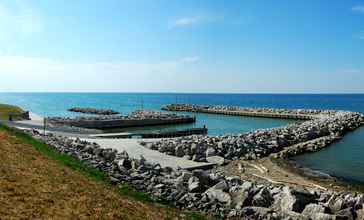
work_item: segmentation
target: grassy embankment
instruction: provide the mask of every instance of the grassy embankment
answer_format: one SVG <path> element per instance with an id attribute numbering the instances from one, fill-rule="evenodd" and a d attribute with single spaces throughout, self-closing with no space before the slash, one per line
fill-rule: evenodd
<path id="1" fill-rule="evenodd" d="M 19 113 L 19 111 L 14 107 L 9 106 L 1 104 L 0 105 L 0 120 L 8 120 L 10 115 L 8 114 L 11 113 Z M 13 119 L 14 121 L 19 120 L 15 117 L 13 117 Z"/>
<path id="2" fill-rule="evenodd" d="M 180 211 L 153 201 L 145 192 L 138 192 L 124 185 L 112 186 L 107 181 L 107 176 L 91 167 L 64 154 L 59 153 L 46 145 L 19 131 L 0 124 L 0 219 L 108 219 L 206 219 L 202 216 Z"/>

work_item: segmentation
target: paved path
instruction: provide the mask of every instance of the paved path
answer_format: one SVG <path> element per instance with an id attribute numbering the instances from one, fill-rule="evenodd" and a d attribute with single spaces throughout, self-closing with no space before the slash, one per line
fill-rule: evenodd
<path id="1" fill-rule="evenodd" d="M 167 155 L 158 151 L 154 150 L 147 149 L 147 148 L 139 144 L 137 139 L 82 139 L 80 140 L 85 140 L 89 142 L 95 142 L 103 148 L 112 148 L 117 150 L 120 152 L 124 150 L 129 154 L 129 157 L 139 159 L 141 155 L 148 161 L 146 162 L 158 163 L 163 167 L 167 166 L 174 167 L 179 166 L 184 169 L 191 170 L 199 168 L 211 168 L 213 165 L 209 163 L 199 163 L 188 160 L 184 158 Z M 149 141 L 153 141 L 153 139 L 148 139 Z"/>
<path id="2" fill-rule="evenodd" d="M 89 135 L 96 134 L 96 132 L 82 131 L 53 127 L 46 126 L 46 133 L 52 133 L 55 135 L 63 136 L 73 138 L 79 138 L 82 140 L 86 140 L 90 142 L 95 142 L 104 148 L 112 148 L 118 150 L 119 152 L 124 150 L 128 153 L 131 158 L 140 159 L 141 154 L 148 162 L 161 164 L 164 168 L 165 166 L 174 167 L 178 166 L 182 168 L 191 170 L 199 168 L 210 168 L 214 165 L 210 163 L 199 163 L 191 161 L 186 159 L 168 155 L 159 152 L 155 150 L 151 150 L 144 147 L 139 144 L 137 139 L 113 139 L 95 138 Z M 43 118 L 35 114 L 30 112 L 30 116 L 31 120 L 13 122 L 2 120 L 0 122 L 7 125 L 16 127 L 22 129 L 34 129 L 43 132 L 44 127 L 43 122 Z M 161 139 L 143 139 L 143 141 L 158 141 Z"/>

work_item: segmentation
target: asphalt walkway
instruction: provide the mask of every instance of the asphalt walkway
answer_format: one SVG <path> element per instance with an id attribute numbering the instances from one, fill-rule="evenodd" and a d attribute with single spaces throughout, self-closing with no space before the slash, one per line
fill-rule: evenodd
<path id="1" fill-rule="evenodd" d="M 143 139 L 85 139 L 81 138 L 81 140 L 85 140 L 89 142 L 95 142 L 103 148 L 112 148 L 117 150 L 120 152 L 125 150 L 131 158 L 140 159 L 141 155 L 148 161 L 146 162 L 158 163 L 162 166 L 165 167 L 165 166 L 174 167 L 178 166 L 184 169 L 191 170 L 199 168 L 203 169 L 204 168 L 210 168 L 214 165 L 210 163 L 199 163 L 191 161 L 181 157 L 170 156 L 155 150 L 151 150 L 139 144 L 140 141 L 146 141 Z M 152 142 L 156 140 L 151 139 L 148 139 L 148 141 Z"/>

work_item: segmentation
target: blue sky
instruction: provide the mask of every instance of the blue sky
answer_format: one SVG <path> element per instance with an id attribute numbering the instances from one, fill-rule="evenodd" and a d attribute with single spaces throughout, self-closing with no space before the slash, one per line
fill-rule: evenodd
<path id="1" fill-rule="evenodd" d="M 65 0 L 39 1 L 17 0 L 0 0 L 0 92 L 176 92 L 199 93 L 364 93 L 364 0 L 294 0 L 235 0 L 223 1 L 205 0 L 162 1 L 144 0 L 123 1 Z"/>

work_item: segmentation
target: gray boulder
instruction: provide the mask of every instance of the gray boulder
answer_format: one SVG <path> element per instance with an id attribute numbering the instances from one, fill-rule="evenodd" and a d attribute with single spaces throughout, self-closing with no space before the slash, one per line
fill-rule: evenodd
<path id="1" fill-rule="evenodd" d="M 229 186 L 227 181 L 225 180 L 223 180 L 219 182 L 212 187 L 212 188 L 224 191 L 224 192 L 228 192 L 229 190 Z"/>
<path id="2" fill-rule="evenodd" d="M 195 154 L 194 156 L 193 154 L 192 161 L 197 162 L 199 162 L 200 159 L 199 155 Z"/>
<path id="3" fill-rule="evenodd" d="M 153 170 L 153 168 L 143 165 L 142 165 L 138 167 L 138 170 L 142 173 L 143 173 Z"/>
<path id="4" fill-rule="evenodd" d="M 268 207 L 266 208 L 270 207 L 271 204 L 273 200 L 274 199 L 270 197 L 265 195 L 259 194 L 258 194 L 254 196 L 252 200 L 252 204 L 253 206 L 264 207 Z"/>
<path id="5" fill-rule="evenodd" d="M 103 157 L 108 161 L 112 161 L 116 158 L 116 154 L 112 151 L 110 150 L 105 151 L 103 153 Z"/>
<path id="6" fill-rule="evenodd" d="M 217 154 L 214 148 L 211 147 L 207 149 L 206 152 L 206 157 L 214 156 L 218 155 Z"/>
<path id="7" fill-rule="evenodd" d="M 95 146 L 93 145 L 87 145 L 84 150 L 86 152 L 90 154 L 94 154 L 93 153 Z"/>
<path id="8" fill-rule="evenodd" d="M 208 173 L 207 172 L 200 169 L 196 170 L 193 170 L 192 172 L 192 176 L 197 177 L 202 184 L 207 185 L 208 185 L 209 181 L 210 181 L 210 177 Z"/>
<path id="9" fill-rule="evenodd" d="M 167 166 L 163 168 L 163 172 L 169 174 L 171 174 L 173 172 L 173 168 Z"/>
<path id="10" fill-rule="evenodd" d="M 329 200 L 325 204 L 326 207 L 330 208 L 332 214 L 333 212 L 334 214 L 343 209 L 347 208 L 346 201 L 338 196 L 337 194 L 333 194 Z"/>
<path id="11" fill-rule="evenodd" d="M 324 213 L 313 213 L 310 217 L 310 219 L 315 220 L 329 220 L 333 219 L 332 220 L 340 219 L 344 219 L 346 218 L 342 218 L 335 215 Z"/>
<path id="12" fill-rule="evenodd" d="M 196 144 L 192 144 L 191 147 L 191 154 L 193 154 L 202 155 L 203 153 L 203 152 L 200 147 Z"/>
<path id="13" fill-rule="evenodd" d="M 123 159 L 119 161 L 118 164 L 119 166 L 123 167 L 128 170 L 132 168 L 132 165 L 130 160 L 126 159 Z"/>
<path id="14" fill-rule="evenodd" d="M 275 201 L 273 204 L 271 208 L 275 210 L 286 212 L 287 211 L 300 212 L 298 213 L 302 212 L 306 205 L 313 202 L 316 198 L 315 195 L 311 194 L 306 188 L 301 187 L 297 187 L 287 186 L 288 187 L 284 187 L 282 192 L 274 196 Z"/>
<path id="15" fill-rule="evenodd" d="M 219 189 L 210 188 L 204 192 L 205 196 L 206 194 L 210 200 L 212 200 L 216 199 L 221 203 L 225 204 L 231 201 L 231 196 L 227 193 L 226 193 Z"/>
<path id="16" fill-rule="evenodd" d="M 330 209 L 329 211 L 328 208 L 322 205 L 316 204 L 308 204 L 302 212 L 302 215 L 309 217 L 314 218 L 314 217 L 316 214 L 317 213 L 329 213 Z"/>
<path id="17" fill-rule="evenodd" d="M 201 193 L 202 191 L 201 183 L 199 182 L 191 182 L 190 184 L 189 182 L 188 188 L 188 192 L 193 193 Z"/>
<path id="18" fill-rule="evenodd" d="M 189 182 L 190 177 L 191 179 L 192 173 L 191 172 L 185 171 L 183 173 L 182 171 L 182 176 L 183 180 L 187 182 L 188 180 Z"/>
<path id="19" fill-rule="evenodd" d="M 93 152 L 93 155 L 98 156 L 103 156 L 103 151 L 106 149 L 100 148 L 95 148 Z"/>
<path id="20" fill-rule="evenodd" d="M 353 220 L 354 218 L 353 212 L 353 208 L 346 208 L 348 209 L 344 209 L 339 211 L 334 214 L 338 216 L 339 216 L 343 219 Z"/>
<path id="21" fill-rule="evenodd" d="M 356 209 L 362 209 L 363 208 L 364 200 L 364 195 L 361 195 L 358 199 L 354 207 Z"/>
<path id="22" fill-rule="evenodd" d="M 239 187 L 234 187 L 230 190 L 231 196 L 232 194 L 232 199 L 229 205 L 230 208 L 233 209 L 237 207 L 242 207 L 251 206 L 253 197 L 255 195 L 253 195 L 247 190 L 245 190 Z"/>
<path id="23" fill-rule="evenodd" d="M 184 155 L 184 153 L 183 146 L 179 145 L 175 148 L 175 155 L 178 157 L 183 157 Z"/>
<path id="24" fill-rule="evenodd" d="M 211 163 L 215 164 L 220 165 L 220 166 L 225 164 L 225 159 L 223 157 L 219 156 L 208 156 L 210 157 L 206 157 L 207 161 L 210 163 Z"/>
<path id="25" fill-rule="evenodd" d="M 177 146 L 173 143 L 169 143 L 167 146 L 167 150 L 170 151 L 174 151 L 176 147 Z"/>

